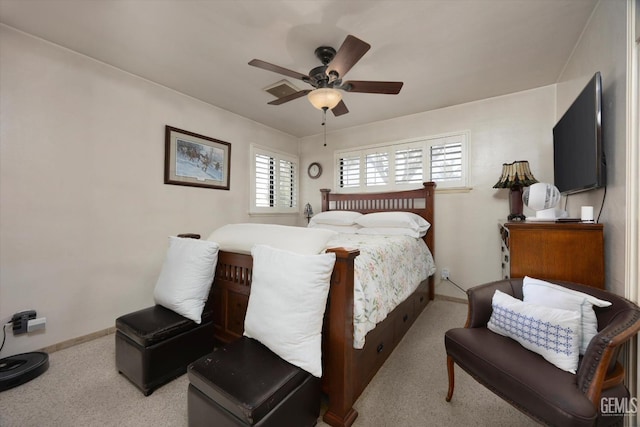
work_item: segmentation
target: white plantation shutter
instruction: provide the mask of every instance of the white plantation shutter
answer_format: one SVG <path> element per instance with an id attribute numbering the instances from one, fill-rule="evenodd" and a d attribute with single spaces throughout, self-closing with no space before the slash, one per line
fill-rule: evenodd
<path id="1" fill-rule="evenodd" d="M 271 156 L 260 154 L 255 154 L 255 206 L 260 207 L 274 207 L 274 191 L 275 177 L 274 173 L 275 165 L 275 159 Z"/>
<path id="2" fill-rule="evenodd" d="M 445 137 L 431 139 L 429 142 L 429 180 L 436 182 L 439 188 L 461 188 L 467 186 L 466 168 L 467 160 L 467 149 L 466 134 L 458 134 Z"/>
<path id="3" fill-rule="evenodd" d="M 297 206 L 297 202 L 296 179 L 295 181 L 296 172 L 295 163 L 290 161 L 281 159 L 279 163 L 279 185 L 278 192 L 279 206 L 293 208 Z"/>
<path id="4" fill-rule="evenodd" d="M 344 191 L 391 191 L 419 187 L 424 181 L 436 181 L 438 189 L 449 188 L 467 188 L 467 135 L 464 131 L 443 136 L 422 138 L 406 142 L 376 146 L 364 147 L 360 150 L 340 151 L 335 153 L 337 187 Z"/>
<path id="5" fill-rule="evenodd" d="M 365 182 L 367 187 L 372 186 L 380 186 L 388 184 L 389 168 L 389 154 L 385 152 L 383 153 L 375 153 L 367 154 L 365 158 Z"/>
<path id="6" fill-rule="evenodd" d="M 423 183 L 423 148 L 408 148 L 395 151 L 395 183 L 398 184 Z"/>
<path id="7" fill-rule="evenodd" d="M 250 213 L 283 213 L 298 212 L 298 161 L 296 157 L 287 154 L 275 152 L 255 146 L 251 146 L 251 153 L 254 167 L 251 172 L 251 182 L 252 202 L 250 206 Z"/>
<path id="8" fill-rule="evenodd" d="M 444 181 L 459 180 L 462 174 L 462 148 L 460 143 L 454 143 L 450 144 L 436 145 L 431 146 L 431 180 Z"/>
<path id="9" fill-rule="evenodd" d="M 345 156 L 339 158 L 338 172 L 339 188 L 356 188 L 360 186 L 360 155 L 355 155 L 353 156 Z"/>

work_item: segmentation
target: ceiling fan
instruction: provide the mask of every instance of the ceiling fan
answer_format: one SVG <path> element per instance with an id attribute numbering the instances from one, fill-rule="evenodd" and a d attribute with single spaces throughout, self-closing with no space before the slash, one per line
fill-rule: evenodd
<path id="1" fill-rule="evenodd" d="M 387 94 L 399 94 L 404 82 L 370 81 L 353 80 L 343 81 L 344 76 L 362 57 L 371 48 L 369 44 L 349 34 L 337 52 L 334 48 L 326 46 L 317 47 L 315 54 L 323 65 L 313 68 L 307 75 L 291 70 L 257 59 L 250 60 L 249 65 L 301 80 L 311 85 L 314 89 L 306 89 L 279 98 L 267 104 L 274 105 L 279 105 L 307 95 L 313 106 L 325 111 L 330 108 L 336 117 L 349 112 L 338 89 L 348 92 Z"/>

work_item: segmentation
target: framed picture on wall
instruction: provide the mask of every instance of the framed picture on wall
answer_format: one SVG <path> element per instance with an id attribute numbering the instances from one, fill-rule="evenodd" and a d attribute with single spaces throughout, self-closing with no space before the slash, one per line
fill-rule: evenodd
<path id="1" fill-rule="evenodd" d="M 231 144 L 223 141 L 172 127 L 167 125 L 165 133 L 165 163 L 164 184 L 170 184 L 201 187 L 226 190 L 230 190 L 230 162 Z"/>

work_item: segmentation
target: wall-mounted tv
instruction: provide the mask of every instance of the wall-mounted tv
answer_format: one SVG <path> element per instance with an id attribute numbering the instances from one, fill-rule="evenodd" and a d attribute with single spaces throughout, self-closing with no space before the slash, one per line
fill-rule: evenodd
<path id="1" fill-rule="evenodd" d="M 602 83 L 600 71 L 596 73 L 558 122 L 553 129 L 554 177 L 554 184 L 562 194 L 569 194 L 603 187 L 606 183 L 605 159 L 602 140 L 602 122 L 601 118 L 602 104 Z"/>

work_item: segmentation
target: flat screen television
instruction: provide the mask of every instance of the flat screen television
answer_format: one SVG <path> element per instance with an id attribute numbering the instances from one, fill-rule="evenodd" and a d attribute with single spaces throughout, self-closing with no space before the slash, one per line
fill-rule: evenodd
<path id="1" fill-rule="evenodd" d="M 596 72 L 593 77 L 554 127 L 553 132 L 554 176 L 554 184 L 562 194 L 569 194 L 603 187 L 606 183 L 605 155 L 603 150 L 601 113 L 602 109 L 602 84 L 600 72 Z"/>

